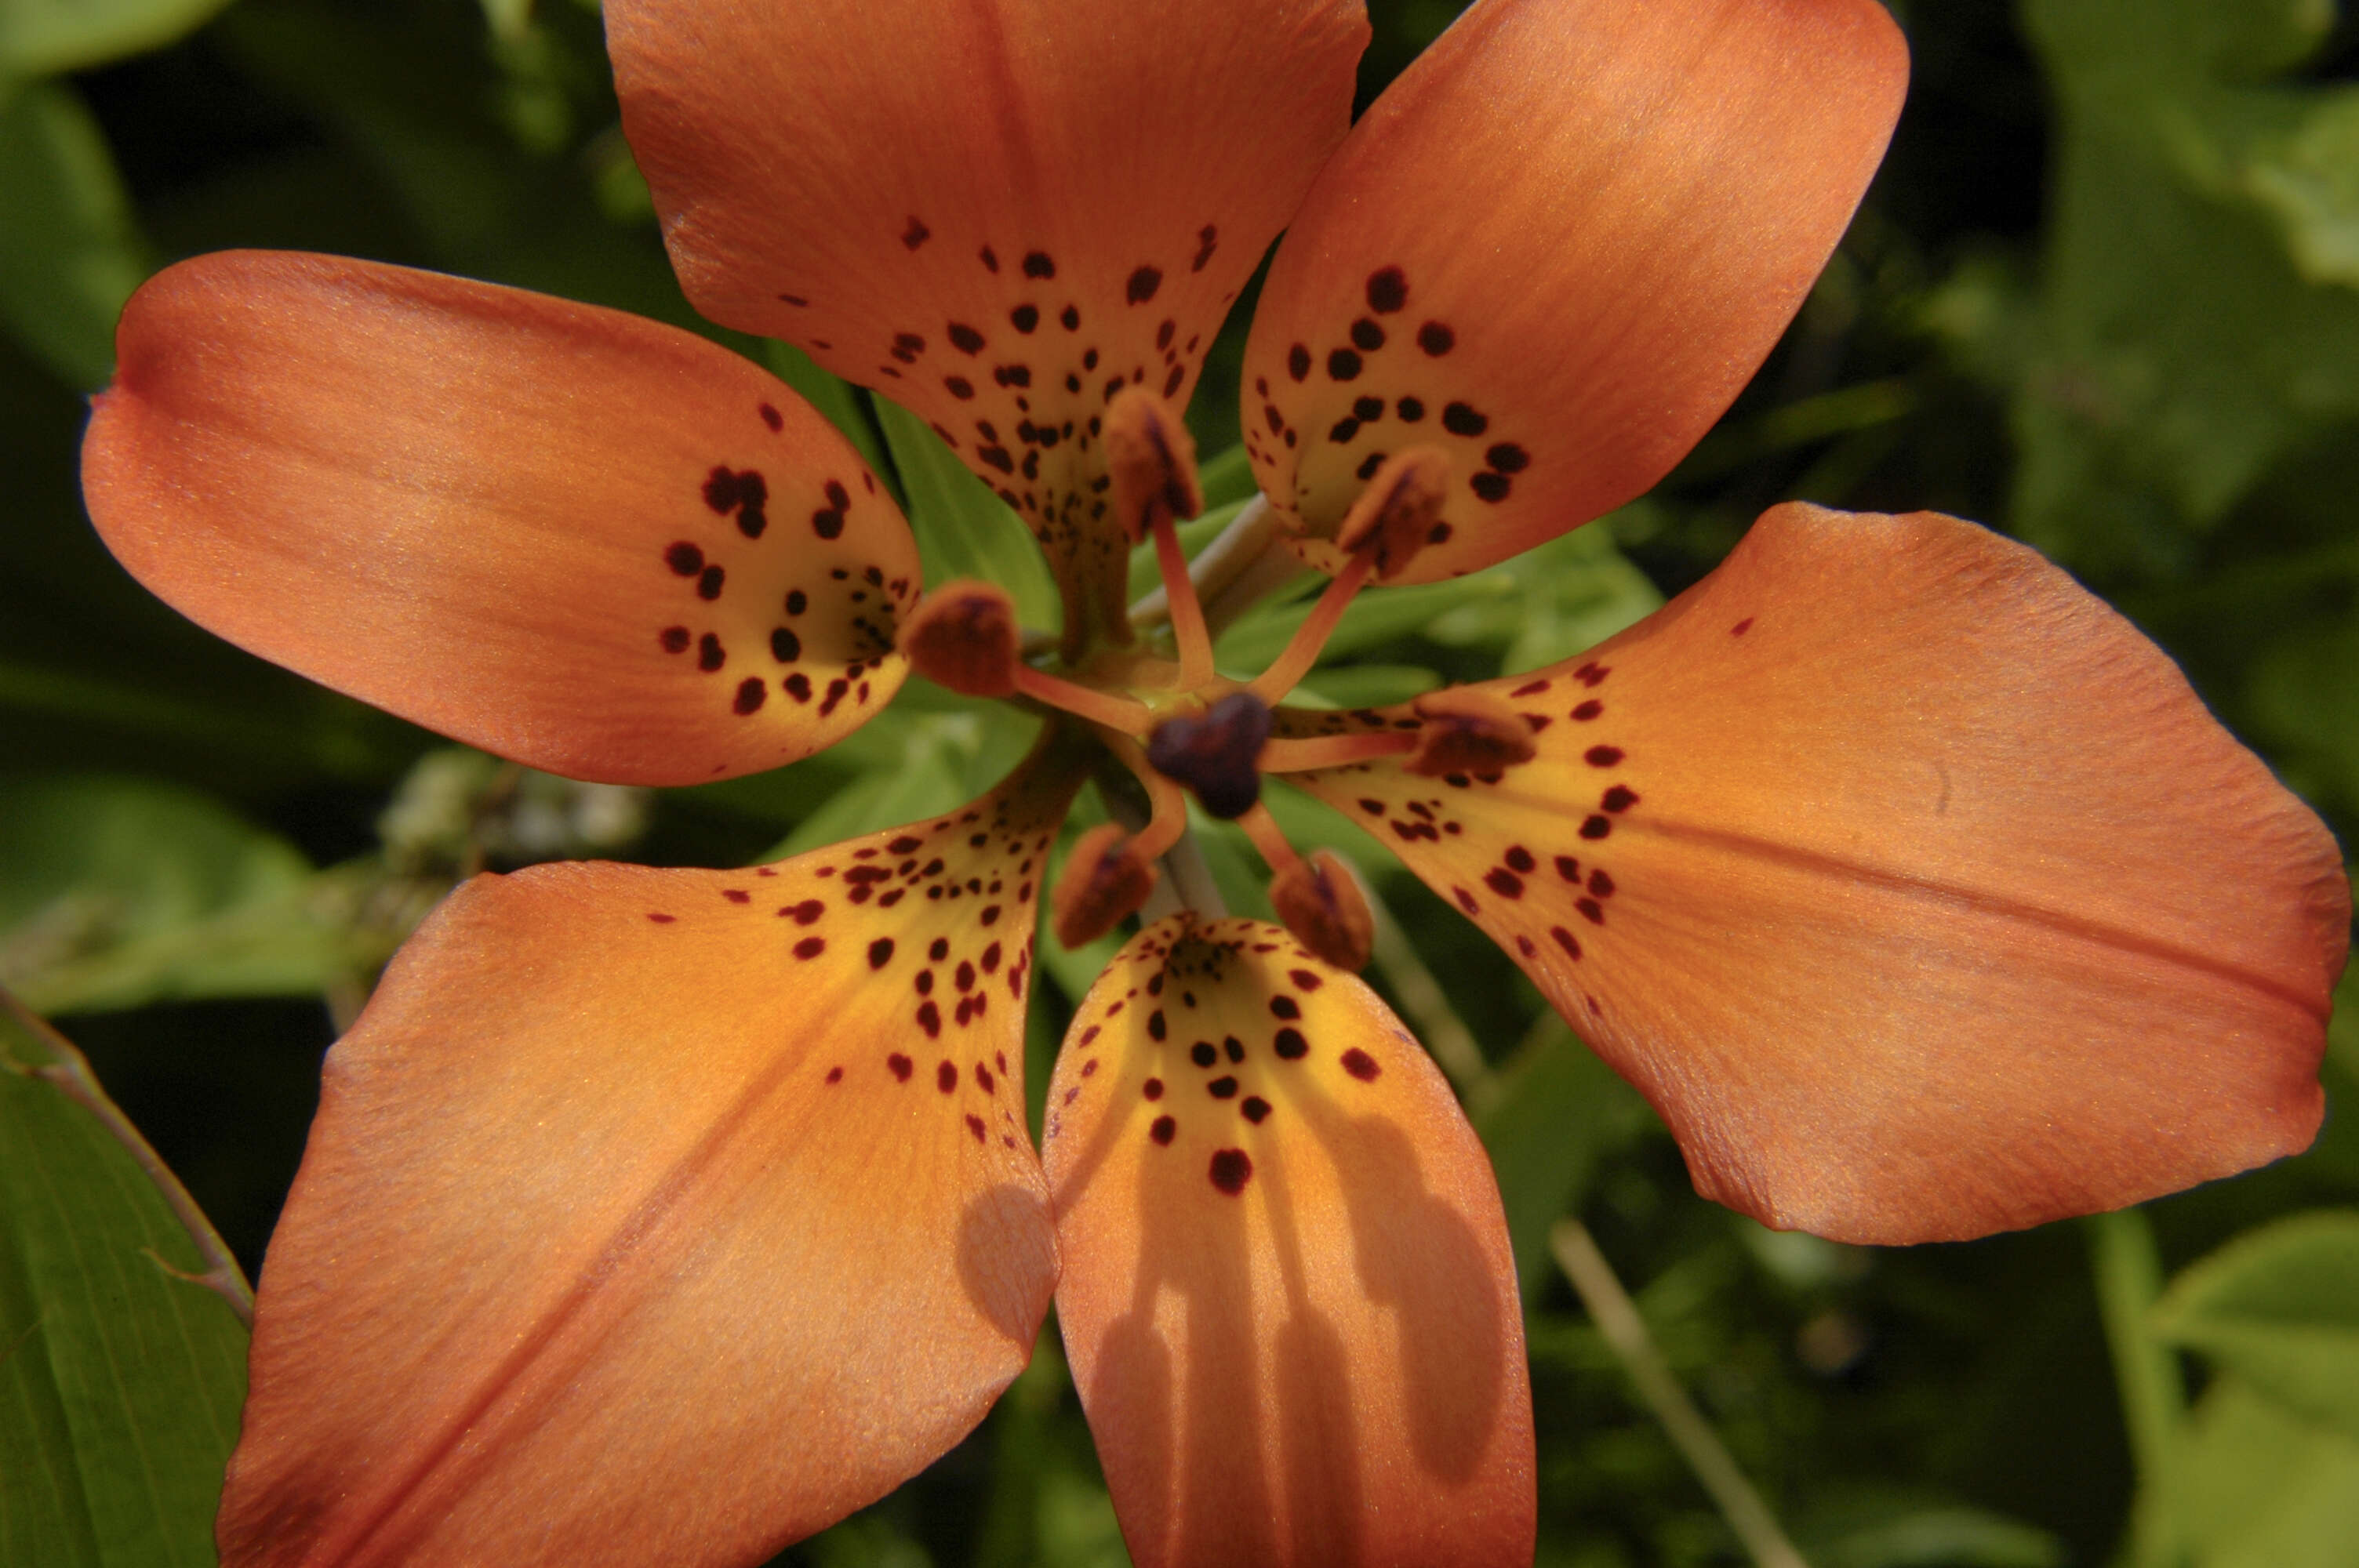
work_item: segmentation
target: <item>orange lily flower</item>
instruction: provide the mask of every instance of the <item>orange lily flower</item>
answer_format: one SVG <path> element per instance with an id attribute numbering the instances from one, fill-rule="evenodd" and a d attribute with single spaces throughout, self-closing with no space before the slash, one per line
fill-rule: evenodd
<path id="1" fill-rule="evenodd" d="M 1131 1552 L 1139 1563 L 1527 1562 L 1535 1513 L 1529 1398 L 1508 1241 L 1485 1157 L 1431 1063 L 1350 968 L 1365 944 L 1349 877 L 1288 849 L 1255 798 L 1270 772 L 1353 814 L 1486 930 L 1670 1123 L 1702 1191 L 1767 1222 L 1869 1242 L 1961 1237 L 2133 1202 L 2302 1148 L 2322 1110 L 2315 1073 L 2351 913 L 2332 841 L 2129 626 L 2028 551 L 1959 520 L 1774 509 L 1713 576 L 1644 622 L 1568 665 L 1361 714 L 1276 708 L 1358 587 L 1471 571 L 1591 519 L 1652 485 L 1735 395 L 1824 264 L 1883 150 L 1907 74 L 1899 35 L 1874 0 L 1482 0 L 1349 131 L 1357 0 L 607 1 L 625 117 L 690 297 L 716 321 L 783 338 L 914 409 L 1034 527 L 1064 594 L 1060 653 L 1025 659 L 1003 595 L 920 580 L 908 529 L 849 445 L 777 380 L 702 340 L 602 309 L 356 261 L 241 253 L 175 266 L 134 298 L 85 450 L 90 510 L 120 559 L 186 614 L 291 668 L 510 758 L 591 780 L 682 785 L 796 761 L 856 728 L 918 668 L 1054 711 L 1027 762 L 964 811 L 745 871 L 560 864 L 468 883 L 420 928 L 327 1065 L 318 1122 L 262 1278 L 248 1410 L 219 1526 L 225 1563 L 749 1563 L 881 1495 L 967 1433 L 1026 1360 L 1052 1296 Z M 1294 647 L 1251 684 L 1213 673 L 1205 599 L 1259 581 L 1253 559 L 1199 594 L 1171 527 L 1195 503 L 1182 406 L 1220 318 L 1284 226 L 1245 357 L 1246 422 L 1272 548 L 1335 579 Z M 1086 778 L 1132 773 L 1151 809 L 1077 849 L 1053 903 L 1069 937 L 1152 916 L 1082 1001 L 1055 1072 L 1042 1157 L 1024 1130 L 1022 1017 L 1052 835 Z M 1186 827 L 1185 786 L 1265 846 L 1284 928 L 1186 905 L 1154 867 Z M 1129 547 L 1146 538 L 1164 563 L 1171 644 L 1136 639 L 1121 596 Z"/>

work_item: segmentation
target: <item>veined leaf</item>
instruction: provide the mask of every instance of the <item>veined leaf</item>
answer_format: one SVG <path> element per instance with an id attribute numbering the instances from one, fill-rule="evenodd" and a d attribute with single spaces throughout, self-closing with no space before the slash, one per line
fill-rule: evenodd
<path id="1" fill-rule="evenodd" d="M 2168 1340 L 2200 1352 L 2239 1377 L 2246 1385 L 2307 1419 L 2332 1425 L 2359 1441 L 2359 1211 L 2342 1210 L 2298 1215 L 2246 1235 L 2180 1273 L 2156 1308 L 2156 1332 Z"/>

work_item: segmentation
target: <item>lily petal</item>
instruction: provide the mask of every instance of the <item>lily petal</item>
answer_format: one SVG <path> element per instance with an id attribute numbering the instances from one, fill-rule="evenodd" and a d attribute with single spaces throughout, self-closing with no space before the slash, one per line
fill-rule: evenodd
<path id="1" fill-rule="evenodd" d="M 655 784 L 696 783 L 798 761 L 852 730 L 891 697 L 907 668 L 891 646 L 896 616 L 919 592 L 918 552 L 904 521 L 843 439 L 783 384 L 739 357 L 690 334 L 625 314 L 435 274 L 327 256 L 246 252 L 211 254 L 167 269 L 136 294 L 121 320 L 115 384 L 99 397 L 84 448 L 83 481 L 91 515 L 116 557 L 158 596 L 218 634 L 323 683 L 484 749 L 578 779 Z"/>
<path id="2" fill-rule="evenodd" d="M 1057 1273 L 1046 1185 L 1024 1130 L 1023 1023 L 1038 867 L 1079 773 L 1047 758 L 963 812 L 746 871 L 691 871 L 574 862 L 473 881 L 451 896 L 401 953 L 361 1021 L 328 1056 L 320 1118 L 263 1274 L 244 1433 L 231 1467 L 219 1531 L 225 1564 L 749 1564 L 884 1493 L 968 1433 L 1027 1358 Z"/>
<path id="3" fill-rule="evenodd" d="M 1533 1433 L 1514 1268 L 1495 1183 L 1481 1147 L 1430 1057 L 1361 981 L 1310 956 L 1282 928 L 1244 919 L 1195 923 L 1184 913 L 1148 928 L 1122 951 L 1077 1011 L 1052 1082 L 1044 1149 L 1066 1271 L 1057 1295 L 1060 1325 L 1133 1560 L 1146 1568 L 1175 1564 L 1528 1564 L 1535 1531 Z"/>
<path id="4" fill-rule="evenodd" d="M 1906 47 L 1889 14 L 1873 0 L 1480 0 L 1385 92 L 1321 176 L 1272 265 L 1245 357 L 1245 431 L 1261 488 L 1307 531 L 1303 559 L 1332 572 L 1342 561 L 1327 540 L 1384 455 L 1415 445 L 1440 447 L 1454 461 L 1446 541 L 1421 552 L 1399 581 L 1432 580 L 1489 566 L 1603 514 L 1651 487 L 1723 411 L 1773 345 L 1832 251 L 1883 154 L 1906 87 Z"/>
<path id="5" fill-rule="evenodd" d="M 1496 778 L 1417 779 L 1389 762 L 1293 778 L 1365 823 L 1505 946 L 1606 1059 L 1647 1095 L 1679 1138 L 1700 1191 L 1777 1226 L 1869 1243 L 1962 1238 L 2129 1204 L 2299 1151 L 2319 1125 L 2323 1023 L 2347 946 L 2351 906 L 2335 845 L 2318 819 L 2215 723 L 2172 664 L 2127 623 L 2028 549 L 1953 517 L 1850 515 L 1792 503 L 1767 513 L 1719 570 L 1656 615 L 1576 661 L 1490 686 L 1538 726 L 1538 758 Z"/>
<path id="6" fill-rule="evenodd" d="M 1072 0 L 1051 8 L 1018 0 L 803 0 L 792 5 L 612 0 L 604 11 L 626 133 L 655 192 L 677 271 L 691 300 L 713 320 L 795 342 L 836 373 L 878 388 L 930 422 L 963 460 L 1023 514 L 1065 578 L 1127 558 L 1104 514 L 1098 421 L 1116 390 L 1136 383 L 1182 406 L 1222 317 L 1348 126 L 1355 63 L 1369 33 L 1357 0 Z"/>

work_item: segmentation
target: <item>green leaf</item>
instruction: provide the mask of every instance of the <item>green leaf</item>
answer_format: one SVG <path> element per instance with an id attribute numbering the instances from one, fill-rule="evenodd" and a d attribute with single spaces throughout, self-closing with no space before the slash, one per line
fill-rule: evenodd
<path id="1" fill-rule="evenodd" d="M 2051 223 L 2038 298 L 2013 306 L 1936 310 L 1992 335 L 1966 357 L 2007 365 L 2022 459 L 2014 492 L 2015 524 L 2042 548 L 2095 564 L 2169 570 L 2184 562 L 2188 532 L 2211 528 L 2282 460 L 2359 416 L 2359 87 L 2267 81 L 2317 53 L 2332 33 L 2332 7 L 2310 0 L 2029 0 L 2023 16 L 2060 103 Z"/>
<path id="2" fill-rule="evenodd" d="M 244 1393 L 245 1334 L 228 1305 L 210 1290 L 166 1271 L 197 1272 L 205 1266 L 190 1238 L 128 1152 L 55 1085 L 30 1072 L 54 1060 L 44 1045 L 5 1012 L 0 1019 L 0 1563 L 59 1568 L 198 1568 L 214 1563 L 211 1527 Z"/>
<path id="3" fill-rule="evenodd" d="M 2359 1211 L 2322 1211 L 2291 1217 L 2245 1236 L 2179 1274 L 2156 1307 L 2155 1332 L 2167 1340 L 2204 1354 L 2261 1392 L 2310 1420 L 2332 1424 L 2359 1439 Z"/>
<path id="4" fill-rule="evenodd" d="M 905 492 L 911 524 L 917 535 L 925 583 L 932 586 L 958 577 L 995 582 L 1011 594 L 1025 625 L 1053 628 L 1060 615 L 1060 597 L 1038 545 L 1015 512 L 967 469 L 923 421 L 885 399 L 875 402 L 877 417 Z"/>
<path id="5" fill-rule="evenodd" d="M 190 31 L 223 8 L 228 0 L 0 0 L 0 79 L 51 75 L 86 68 L 166 44 Z"/>
<path id="6" fill-rule="evenodd" d="M 2197 1568 L 2359 1568 L 2359 1443 L 2344 1433 L 2306 1422 L 2233 1374 L 2217 1379 L 2194 1413 L 2185 1508 L 2194 1540 Z"/>
<path id="7" fill-rule="evenodd" d="M 1654 1116 L 1642 1098 L 1586 1046 L 1561 1020 L 1549 1012 L 1537 1025 L 1516 1057 L 1502 1072 L 1497 1094 L 1472 1118 L 1496 1174 L 1527 1310 L 1552 1279 L 1548 1232 L 1556 1219 L 1579 1202 L 1604 1157 L 1654 1124 Z"/>
<path id="8" fill-rule="evenodd" d="M 8 94 L 0 83 L 0 322 L 69 384 L 86 390 L 104 384 L 114 367 L 114 328 L 124 304 L 148 272 L 148 259 L 123 182 L 100 129 L 76 92 L 63 84 L 37 81 Z M 0 29 L 13 8 L 22 0 L 0 0 Z"/>
<path id="9" fill-rule="evenodd" d="M 120 778 L 73 776 L 0 781 L 0 862 L 9 872 L 0 883 L 0 980 L 44 1013 L 126 1008 L 160 1000 L 207 997 L 301 994 L 322 989 L 347 964 L 347 937 L 321 899 L 310 866 L 292 846 L 245 823 L 207 796 L 173 786 Z"/>

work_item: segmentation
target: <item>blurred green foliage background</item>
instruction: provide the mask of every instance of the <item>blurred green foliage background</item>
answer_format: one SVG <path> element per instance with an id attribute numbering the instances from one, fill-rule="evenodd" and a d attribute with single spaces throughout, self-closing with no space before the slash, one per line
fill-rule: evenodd
<path id="1" fill-rule="evenodd" d="M 701 324 L 679 295 L 617 120 L 594 4 L 574 0 L 0 0 L 0 983 L 62 1026 L 252 1271 L 299 1154 L 322 1052 L 397 940 L 458 876 L 568 854 L 728 865 L 949 808 L 998 774 L 1017 740 L 922 681 L 844 747 L 773 776 L 660 793 L 576 786 L 467 752 L 232 650 L 164 610 L 110 561 L 82 514 L 75 473 L 84 395 L 104 384 L 120 302 L 158 265 L 215 247 L 310 248 L 434 267 L 631 309 L 706 332 L 784 371 L 853 432 L 911 504 L 929 570 L 1026 572 L 1024 540 L 948 526 L 986 499 L 918 426 L 780 351 Z M 1961 513 L 2017 534 L 2071 568 L 2174 654 L 2209 702 L 2351 841 L 2359 823 L 2359 17 L 2321 0 L 1893 0 L 1914 49 L 1915 83 L 1890 158 L 1840 253 L 1777 352 L 1723 423 L 1653 496 L 1549 547 L 1537 565 L 1362 600 L 1317 689 L 1351 705 L 1556 659 L 1613 632 L 1705 573 L 1770 502 Z M 1584 1051 L 1496 949 L 1355 833 L 1310 806 L 1280 810 L 1298 844 L 1336 843 L 1370 872 L 1389 917 L 1373 977 L 1452 1070 L 1495 1154 L 1524 1268 L 1541 1468 L 1541 1562 L 1598 1567 L 1737 1562 L 1739 1548 L 1546 1254 L 1549 1221 L 1577 1213 L 1630 1285 L 1660 1346 L 1811 1562 L 1827 1568 L 2359 1565 L 2359 992 L 2346 981 L 2328 1067 L 2329 1124 L 2311 1153 L 2125 1216 L 1955 1246 L 1875 1251 L 1770 1232 L 1696 1198 L 1660 1124 Z M 211 1561 L 208 1522 L 234 1418 L 243 1331 L 218 1300 L 166 1271 L 202 1266 L 145 1177 L 52 1073 L 0 1072 L 0 1563 L 125 1567 Z M 1053 1337 L 978 1434 L 894 1497 L 782 1559 L 817 1564 L 1116 1564 L 1121 1542 Z M 1363 103 L 1454 16 L 1457 0 L 1376 0 Z M 1060 957 L 1046 939 L 1030 1076 L 1037 1097 L 1069 1009 L 1103 952 Z M 1247 296 L 1190 413 L 1207 454 L 1235 442 L 1235 371 Z M 1233 627 L 1223 662 L 1256 668 L 1299 603 Z M 1266 910 L 1247 850 L 1216 836 L 1207 852 L 1240 910 Z M 22 1020 L 0 1022 L 0 1058 L 54 1070 L 57 1049 Z M 1207 472 L 1215 499 L 1249 486 L 1233 457 Z"/>

